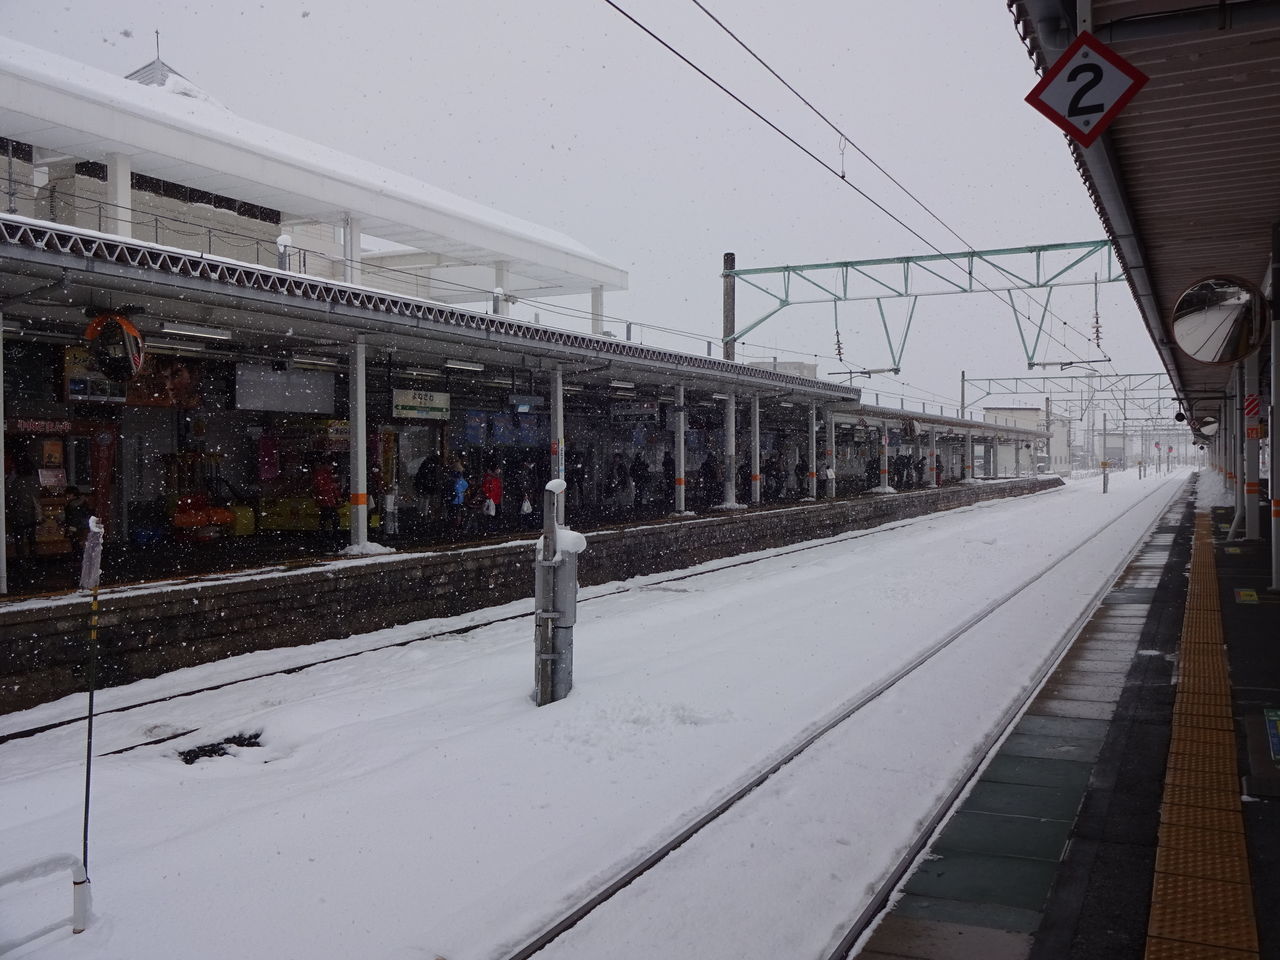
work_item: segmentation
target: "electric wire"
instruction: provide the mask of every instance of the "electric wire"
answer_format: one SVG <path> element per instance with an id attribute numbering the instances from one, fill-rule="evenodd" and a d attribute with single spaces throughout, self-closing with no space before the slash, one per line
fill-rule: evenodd
<path id="1" fill-rule="evenodd" d="M 961 266 L 953 254 L 946 254 L 937 246 L 876 200 L 846 176 L 757 110 L 664 39 L 612 0 L 602 0 L 610 7 L 756 118 L 858 194 L 866 201 L 925 245 L 936 254 L 943 257 L 957 267 Z M 1086 359 L 1067 345 L 1049 333 L 1049 338 L 1060 345 L 1078 359 Z M 986 291 L 1005 304 L 1002 297 L 979 278 L 975 277 L 976 282 Z M 1083 339 L 1090 340 L 1085 334 L 1076 331 Z"/>

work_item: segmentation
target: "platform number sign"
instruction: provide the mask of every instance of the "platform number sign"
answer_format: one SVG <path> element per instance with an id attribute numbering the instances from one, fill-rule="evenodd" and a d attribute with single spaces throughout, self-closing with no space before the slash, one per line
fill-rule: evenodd
<path id="1" fill-rule="evenodd" d="M 1089 147 L 1147 82 L 1147 76 L 1088 32 L 1082 32 L 1045 74 L 1025 100 L 1083 146 Z"/>

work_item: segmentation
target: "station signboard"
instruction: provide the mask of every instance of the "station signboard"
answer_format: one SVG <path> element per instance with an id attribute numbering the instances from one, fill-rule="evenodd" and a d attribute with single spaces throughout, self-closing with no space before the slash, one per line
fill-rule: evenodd
<path id="1" fill-rule="evenodd" d="M 412 419 L 435 419 L 448 420 L 450 415 L 450 394 L 408 389 L 392 389 L 392 416 L 397 418 Z"/>
<path id="2" fill-rule="evenodd" d="M 638 403 L 615 404 L 610 407 L 610 419 L 616 423 L 629 423 L 634 424 L 657 423 L 660 417 L 659 404 L 655 402 L 636 402 Z"/>

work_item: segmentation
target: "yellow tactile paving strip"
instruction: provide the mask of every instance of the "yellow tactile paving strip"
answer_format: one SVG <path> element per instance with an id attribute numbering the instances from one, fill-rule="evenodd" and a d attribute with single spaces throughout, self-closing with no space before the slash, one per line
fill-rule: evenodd
<path id="1" fill-rule="evenodd" d="M 1258 946 L 1242 817 L 1227 659 L 1223 642 L 1211 522 L 1206 514 L 1197 514 L 1187 604 L 1179 652 L 1179 675 L 1163 800 L 1145 960 L 1257 960 Z"/>

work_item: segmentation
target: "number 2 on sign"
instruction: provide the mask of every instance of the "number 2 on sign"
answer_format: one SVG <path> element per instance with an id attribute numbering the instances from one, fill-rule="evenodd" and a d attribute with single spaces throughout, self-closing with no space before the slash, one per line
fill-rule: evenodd
<path id="1" fill-rule="evenodd" d="M 1071 98 L 1067 111 L 1068 118 L 1073 118 L 1098 114 L 1104 112 L 1104 105 L 1100 103 L 1085 104 L 1081 101 L 1103 80 L 1104 71 L 1100 65 L 1093 63 L 1081 63 L 1072 68 L 1067 76 L 1067 81 L 1073 83 L 1083 78 L 1083 82 Z"/>

